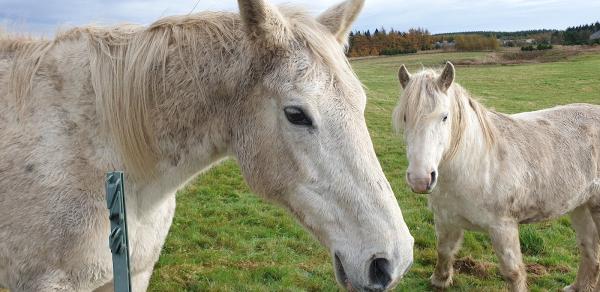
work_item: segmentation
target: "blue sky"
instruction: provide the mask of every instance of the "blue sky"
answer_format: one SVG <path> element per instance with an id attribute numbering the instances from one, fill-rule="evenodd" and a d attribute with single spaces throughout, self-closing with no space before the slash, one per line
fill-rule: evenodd
<path id="1" fill-rule="evenodd" d="M 511 31 L 529 29 L 550 28 L 563 29 L 569 26 L 594 22 L 600 19 L 600 0 L 477 0 L 431 0 L 427 1 L 409 0 L 366 0 L 366 6 L 355 25 L 355 29 L 366 30 L 383 26 L 400 30 L 406 30 L 412 27 L 424 27 L 435 33 L 482 30 L 494 30 Z M 11 30 L 26 31 L 39 35 L 52 35 L 57 29 L 93 23 L 98 24 L 133 23 L 148 24 L 163 16 L 177 14 L 188 14 L 192 9 L 197 0 L 0 0 L 0 24 Z M 273 3 L 291 3 L 303 6 L 316 15 L 340 0 L 272 0 Z M 194 11 L 211 10 L 224 10 L 233 11 L 237 10 L 237 2 L 233 0 L 200 0 Z"/>

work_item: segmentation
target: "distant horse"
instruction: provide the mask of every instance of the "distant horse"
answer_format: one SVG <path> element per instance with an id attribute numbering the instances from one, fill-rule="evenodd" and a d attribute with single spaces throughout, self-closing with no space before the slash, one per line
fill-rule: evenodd
<path id="1" fill-rule="evenodd" d="M 59 34 L 53 41 L 2 38 L 0 46 L 0 283 L 14 291 L 110 291 L 112 278 L 111 256 L 108 246 L 109 223 L 103 189 L 104 171 L 124 169 L 127 176 L 127 202 L 133 291 L 145 291 L 175 213 L 175 192 L 200 172 L 228 156 L 236 158 L 250 187 L 258 194 L 285 207 L 331 252 L 339 284 L 354 290 L 382 291 L 394 286 L 412 263 L 413 240 L 402 217 L 401 211 L 377 159 L 364 119 L 366 97 L 343 52 L 351 25 L 363 5 L 363 0 L 348 0 L 328 10 L 315 19 L 297 8 L 276 8 L 260 0 L 239 0 L 240 13 L 208 13 L 164 18 L 147 27 L 123 26 L 112 28 L 83 27 Z"/>
<path id="2" fill-rule="evenodd" d="M 438 261 L 431 280 L 434 287 L 447 288 L 452 282 L 454 256 L 460 247 L 464 229 L 482 230 L 488 233 L 500 262 L 500 270 L 514 291 L 527 291 L 525 270 L 520 249 L 518 224 L 538 222 L 570 213 L 581 250 L 581 261 L 576 282 L 564 290 L 571 291 L 591 291 L 596 284 L 598 273 L 598 228 L 600 224 L 600 106 L 584 104 L 567 105 L 539 111 L 509 115 L 488 110 L 470 96 L 466 90 L 454 82 L 455 68 L 448 62 L 441 74 L 429 69 L 411 76 L 404 66 L 400 67 L 399 78 L 404 92 L 392 116 L 396 129 L 403 130 L 409 163 L 406 179 L 415 193 L 429 193 L 429 205 L 433 212 L 438 244 Z"/>

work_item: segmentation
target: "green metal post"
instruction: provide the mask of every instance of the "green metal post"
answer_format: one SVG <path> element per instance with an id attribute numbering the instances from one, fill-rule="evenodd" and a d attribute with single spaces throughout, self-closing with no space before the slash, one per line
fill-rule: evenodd
<path id="1" fill-rule="evenodd" d="M 109 217 L 111 224 L 111 230 L 109 238 L 109 245 L 111 250 L 113 263 L 113 280 L 115 292 L 131 292 L 130 273 L 129 251 L 126 220 L 125 196 L 124 187 L 124 176 L 123 172 L 109 172 L 106 176 L 106 192 L 107 206 L 109 210 Z"/>

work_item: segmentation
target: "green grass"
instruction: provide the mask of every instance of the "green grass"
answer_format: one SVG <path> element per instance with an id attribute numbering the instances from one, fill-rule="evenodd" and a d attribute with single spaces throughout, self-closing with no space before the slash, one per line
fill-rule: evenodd
<path id="1" fill-rule="evenodd" d="M 284 211 L 265 202 L 251 194 L 234 162 L 228 161 L 199 177 L 194 183 L 178 194 L 177 209 L 174 222 L 151 281 L 150 291 L 268 291 L 337 291 L 329 256 L 325 250 Z M 404 174 L 407 164 L 401 138 L 394 135 L 391 127 L 390 116 L 400 90 L 396 78 L 397 69 L 403 62 L 413 71 L 423 66 L 440 66 L 446 60 L 483 58 L 486 53 L 438 53 L 352 61 L 354 68 L 367 88 L 369 99 L 366 114 L 369 127 L 379 159 L 398 199 L 406 221 L 415 239 L 415 265 L 398 287 L 396 291 L 416 291 L 431 290 L 428 280 L 436 261 L 435 239 L 432 214 L 426 207 L 426 196 L 412 194 L 405 185 Z M 574 102 L 600 103 L 600 55 L 582 55 L 566 61 L 552 63 L 504 66 L 457 67 L 457 80 L 487 105 L 500 111 L 511 113 L 532 110 Z M 534 291 L 557 290 L 574 281 L 578 260 L 578 253 L 574 235 L 567 217 L 555 221 L 521 227 L 521 244 L 529 271 L 530 288 Z M 489 291 L 504 290 L 505 286 L 498 272 L 497 262 L 487 235 L 467 231 L 464 244 L 458 257 L 471 264 L 456 275 L 452 291 Z"/>

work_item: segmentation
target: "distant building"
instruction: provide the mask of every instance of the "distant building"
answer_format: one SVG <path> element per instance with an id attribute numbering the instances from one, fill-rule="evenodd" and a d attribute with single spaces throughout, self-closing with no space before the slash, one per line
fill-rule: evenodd
<path id="1" fill-rule="evenodd" d="M 515 40 L 511 39 L 502 39 L 504 40 L 500 40 L 502 41 L 502 45 L 505 46 L 515 46 L 515 45 L 517 42 Z"/>
<path id="2" fill-rule="evenodd" d="M 590 40 L 593 40 L 600 39 L 600 31 L 598 31 L 596 32 L 590 36 Z"/>
<path id="3" fill-rule="evenodd" d="M 447 41 L 439 42 L 440 41 L 436 42 L 434 46 L 435 46 L 436 49 L 445 49 L 454 48 L 456 44 L 455 43 L 454 41 L 450 42 Z"/>
<path id="4" fill-rule="evenodd" d="M 512 47 L 521 46 L 519 47 L 533 45 L 537 43 L 538 42 L 534 39 L 530 39 L 502 39 L 501 42 L 502 46 L 508 47 Z"/>

